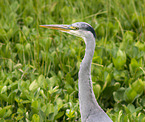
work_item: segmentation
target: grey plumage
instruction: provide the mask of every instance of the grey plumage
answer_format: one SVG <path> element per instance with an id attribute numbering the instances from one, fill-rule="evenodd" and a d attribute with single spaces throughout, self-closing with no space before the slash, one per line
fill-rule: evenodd
<path id="1" fill-rule="evenodd" d="M 69 33 L 76 36 L 82 37 L 84 40 L 86 45 L 85 54 L 85 55 L 82 61 L 79 72 L 79 78 L 78 82 L 79 90 L 79 102 L 80 106 L 81 118 L 82 122 L 112 122 L 112 121 L 108 116 L 101 108 L 98 104 L 95 97 L 92 87 L 91 72 L 91 67 L 92 59 L 94 54 L 95 46 L 95 39 L 96 35 L 94 30 L 88 23 L 82 22 L 78 22 L 70 25 L 39 25 L 42 27 L 53 29 L 61 30 L 61 31 Z"/>

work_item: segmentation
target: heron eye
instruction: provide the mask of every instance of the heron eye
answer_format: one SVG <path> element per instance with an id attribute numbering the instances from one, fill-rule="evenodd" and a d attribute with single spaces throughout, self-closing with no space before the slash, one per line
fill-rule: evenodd
<path id="1" fill-rule="evenodd" d="M 72 27 L 68 27 L 73 30 L 78 30 L 80 28 L 76 27 L 70 26 Z"/>
<path id="2" fill-rule="evenodd" d="M 75 26 L 75 30 L 78 30 L 80 28 L 76 27 Z"/>

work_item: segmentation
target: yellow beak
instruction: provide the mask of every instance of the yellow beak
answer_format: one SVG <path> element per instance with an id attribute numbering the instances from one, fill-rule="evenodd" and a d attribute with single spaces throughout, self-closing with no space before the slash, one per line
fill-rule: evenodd
<path id="1" fill-rule="evenodd" d="M 70 31 L 71 29 L 71 27 L 70 29 L 68 25 L 39 25 L 40 27 L 52 29 L 64 31 Z"/>

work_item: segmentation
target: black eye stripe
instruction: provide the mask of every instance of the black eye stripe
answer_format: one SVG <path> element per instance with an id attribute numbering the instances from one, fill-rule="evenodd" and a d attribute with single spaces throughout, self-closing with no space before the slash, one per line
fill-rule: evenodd
<path id="1" fill-rule="evenodd" d="M 96 35 L 94 30 L 93 27 L 92 27 L 88 25 L 82 25 L 84 26 L 80 28 L 80 29 L 88 31 L 90 31 L 94 36 L 96 39 Z"/>
<path id="2" fill-rule="evenodd" d="M 84 25 L 83 23 L 81 29 L 83 29 L 91 32 L 94 36 L 96 39 L 96 35 L 94 30 L 92 26 L 86 23 Z"/>
<path id="3" fill-rule="evenodd" d="M 94 30 L 93 27 L 89 26 L 85 29 L 88 31 L 91 31 L 95 38 L 96 38 L 96 35 Z"/>

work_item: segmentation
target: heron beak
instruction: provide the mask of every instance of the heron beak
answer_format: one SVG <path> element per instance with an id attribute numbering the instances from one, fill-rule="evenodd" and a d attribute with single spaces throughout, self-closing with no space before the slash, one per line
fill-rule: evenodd
<path id="1" fill-rule="evenodd" d="M 64 31 L 70 31 L 71 29 L 71 27 L 70 29 L 68 25 L 39 25 L 40 27 L 52 29 Z"/>

